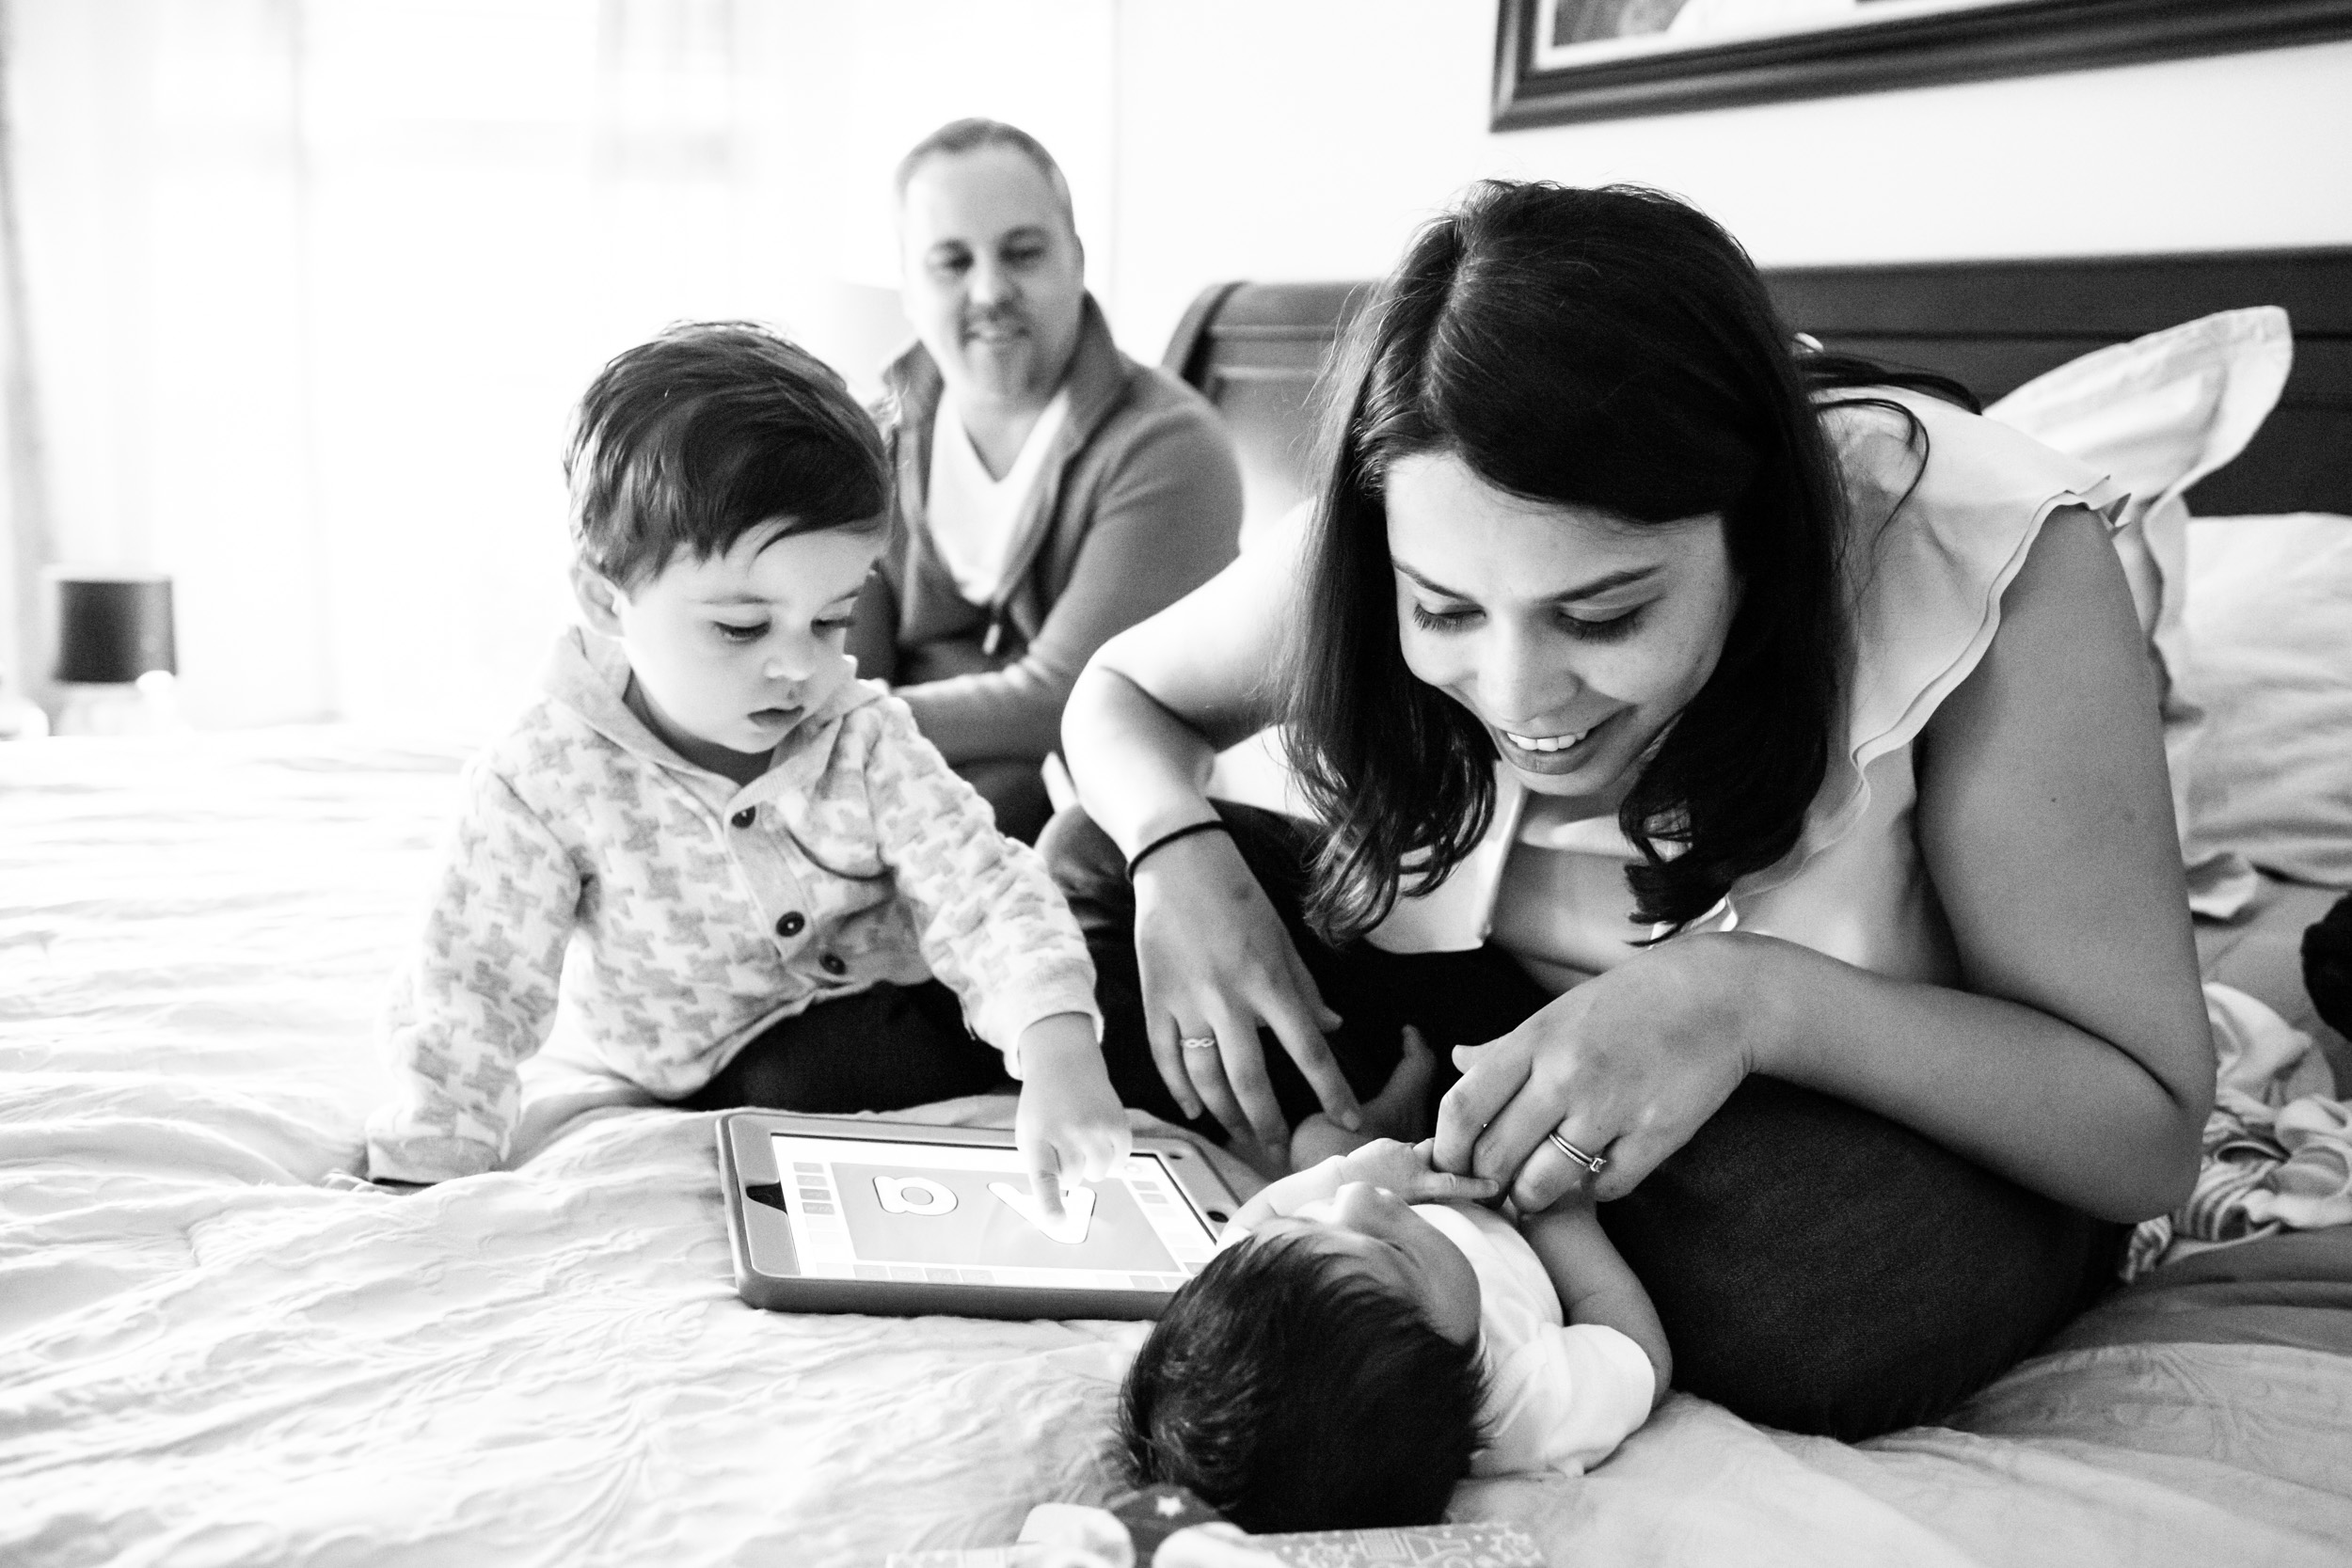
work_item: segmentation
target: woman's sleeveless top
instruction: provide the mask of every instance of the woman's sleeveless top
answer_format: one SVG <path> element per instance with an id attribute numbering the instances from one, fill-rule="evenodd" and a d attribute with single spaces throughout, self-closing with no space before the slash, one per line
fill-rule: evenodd
<path id="1" fill-rule="evenodd" d="M 2125 497 L 2099 473 L 2006 427 L 1919 393 L 1879 388 L 1827 397 L 1822 418 L 1845 476 L 1855 535 L 1849 548 L 1852 658 L 1842 732 L 1796 847 L 1779 862 L 1747 877 L 1688 930 L 1739 929 L 1782 937 L 1887 976 L 1947 984 L 1958 976 L 1952 939 L 1916 846 L 1915 744 L 1938 706 L 1975 670 L 1999 627 L 2002 597 L 2047 517 L 2060 506 L 2085 505 L 2115 522 Z M 1639 857 L 1610 817 L 1538 825 L 1522 786 L 1499 764 L 1498 811 L 1489 835 L 1435 895 L 1404 900 L 1369 940 L 1391 951 L 1465 950 L 1493 939 L 1556 990 L 1629 956 L 1651 930 L 1634 925 L 1623 868 Z M 1853 403 L 1858 396 L 1898 404 L 1916 420 L 1916 427 L 1887 408 Z"/>

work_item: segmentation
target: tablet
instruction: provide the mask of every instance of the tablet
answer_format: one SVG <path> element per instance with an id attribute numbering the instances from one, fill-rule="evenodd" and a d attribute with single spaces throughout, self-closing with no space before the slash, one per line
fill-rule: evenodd
<path id="1" fill-rule="evenodd" d="M 872 1119 L 738 1110 L 718 1118 L 717 1135 L 739 1291 L 750 1305 L 782 1311 L 1030 1318 L 1156 1318 L 1175 1290 L 1206 1262 L 1238 1201 L 1200 1150 L 1177 1138 L 1136 1137 L 1132 1154 L 1109 1179 L 1075 1191 L 1062 1223 L 1045 1222 L 1031 1207 L 1029 1179 L 1010 1131 L 922 1126 Z"/>

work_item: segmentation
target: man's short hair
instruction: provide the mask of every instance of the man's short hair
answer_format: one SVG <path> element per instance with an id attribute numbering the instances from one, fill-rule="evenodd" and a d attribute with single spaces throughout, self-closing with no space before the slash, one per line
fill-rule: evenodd
<path id="1" fill-rule="evenodd" d="M 1138 1353 L 1123 1386 L 1119 1422 L 1125 1468 L 1136 1484 L 1180 1484 L 1251 1533 L 1399 1526 L 1438 1521 L 1481 1441 L 1479 1416 L 1486 1392 L 1478 1342 L 1457 1343 L 1438 1333 L 1414 1304 L 1382 1290 L 1339 1258 L 1286 1236 L 1247 1242 L 1220 1253 L 1177 1293 Z"/>
<path id="2" fill-rule="evenodd" d="M 983 118 L 964 118 L 946 123 L 918 142 L 901 158 L 895 174 L 896 196 L 902 208 L 912 179 L 923 164 L 934 157 L 961 154 L 988 147 L 1005 147 L 1028 159 L 1043 177 L 1057 200 L 1072 233 L 1075 234 L 1074 208 L 1068 181 L 1051 153 L 1031 135 L 1010 124 Z"/>
<path id="3" fill-rule="evenodd" d="M 883 527 L 888 490 L 886 459 L 877 428 L 833 369 L 779 335 L 745 321 L 680 324 L 612 358 L 593 381 L 577 406 L 564 457 L 574 538 L 583 562 L 626 587 L 665 568 L 681 550 L 702 559 L 722 554 L 761 522 L 783 517 L 788 533 Z"/>

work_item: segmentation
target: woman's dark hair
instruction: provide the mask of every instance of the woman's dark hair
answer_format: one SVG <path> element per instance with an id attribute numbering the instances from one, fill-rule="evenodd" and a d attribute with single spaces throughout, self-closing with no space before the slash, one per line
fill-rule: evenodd
<path id="1" fill-rule="evenodd" d="M 1377 924 L 1401 892 L 1434 889 L 1485 836 L 1495 807 L 1494 744 L 1474 715 L 1407 671 L 1400 646 L 1383 490 L 1392 464 L 1410 455 L 1449 454 L 1494 488 L 1530 500 L 1591 509 L 1638 527 L 1720 513 L 1740 598 L 1715 670 L 1643 766 L 1617 816 L 1644 860 L 1628 870 L 1639 921 L 1683 925 L 1710 910 L 1738 879 L 1788 853 L 1827 770 L 1848 646 L 1841 574 L 1846 502 L 1811 391 L 1896 382 L 1969 400 L 1953 383 L 1885 372 L 1865 360 L 1797 350 L 1744 250 L 1718 225 L 1682 201 L 1648 189 L 1486 182 L 1422 232 L 1351 333 L 1332 391 L 1322 483 L 1290 660 L 1288 752 L 1305 795 L 1327 826 L 1306 910 L 1319 931 L 1341 941 Z"/>
<path id="2" fill-rule="evenodd" d="M 879 431 L 832 368 L 779 335 L 749 322 L 680 324 L 612 358 L 593 381 L 576 409 L 563 466 L 572 492 L 572 529 L 581 560 L 625 587 L 666 567 L 681 549 L 700 559 L 724 553 L 745 532 L 771 518 L 788 518 L 787 532 L 883 528 L 890 478 Z"/>
<path id="3" fill-rule="evenodd" d="M 1338 1257 L 1287 1238 L 1260 1238 L 1221 1252 L 1175 1295 L 1131 1366 L 1122 1391 L 1118 1432 L 1126 1473 L 1136 1485 L 1181 1484 L 1250 1533 L 1385 1527 L 1438 1521 L 1482 1440 L 1478 1418 L 1486 1390 L 1477 1339 L 1459 1344 L 1439 1334 L 1412 1304 L 1381 1290 Z"/>

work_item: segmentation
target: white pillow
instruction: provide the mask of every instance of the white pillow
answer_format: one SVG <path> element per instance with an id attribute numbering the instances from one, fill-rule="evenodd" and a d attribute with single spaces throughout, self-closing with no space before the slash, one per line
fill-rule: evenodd
<path id="1" fill-rule="evenodd" d="M 2223 311 L 2083 356 L 2026 383 L 1989 407 L 1985 414 L 2106 472 L 2132 496 L 2114 539 L 2165 680 L 2164 714 L 2177 827 L 2201 913 L 2231 914 L 2253 888 L 2220 843 L 2201 837 L 2188 797 L 2204 724 L 2185 622 L 2186 489 L 2240 453 L 2279 400 L 2292 363 L 2293 346 L 2288 317 L 2275 306 Z"/>
<path id="2" fill-rule="evenodd" d="M 2352 890 L 2352 517 L 2324 514 L 2194 519 L 2186 528 L 2186 627 L 2191 680 L 2208 709 L 2192 780 L 2190 802 L 2198 835 L 2286 879 Z"/>

